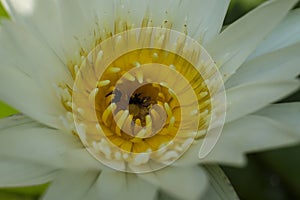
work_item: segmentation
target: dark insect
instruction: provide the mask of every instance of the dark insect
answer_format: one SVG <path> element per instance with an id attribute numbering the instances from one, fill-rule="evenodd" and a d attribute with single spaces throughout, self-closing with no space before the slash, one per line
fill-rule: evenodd
<path id="1" fill-rule="evenodd" d="M 141 93 L 137 93 L 132 96 L 131 97 L 129 101 L 129 104 L 133 104 L 147 108 L 148 107 L 151 105 L 151 97 L 141 97 Z"/>
<path id="2" fill-rule="evenodd" d="M 129 111 L 133 116 L 133 121 L 136 121 L 136 119 L 140 119 L 142 126 L 145 126 L 146 124 L 146 116 L 149 115 L 149 110 L 152 104 L 151 97 L 141 97 L 141 93 L 135 93 L 130 97 L 129 104 Z"/>
<path id="3" fill-rule="evenodd" d="M 116 103 L 120 101 L 122 96 L 122 92 L 120 90 L 116 89 L 111 92 L 105 95 L 105 97 L 107 97 L 111 95 L 113 95 L 112 103 Z"/>

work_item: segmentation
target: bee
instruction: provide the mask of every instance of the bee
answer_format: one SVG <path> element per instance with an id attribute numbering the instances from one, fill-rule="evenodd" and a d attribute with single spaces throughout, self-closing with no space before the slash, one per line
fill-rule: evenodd
<path id="1" fill-rule="evenodd" d="M 120 101 L 122 97 L 122 92 L 118 89 L 116 89 L 114 90 L 104 96 L 107 97 L 111 95 L 113 95 L 111 103 L 112 101 L 112 103 L 116 103 L 120 102 Z"/>
<path id="2" fill-rule="evenodd" d="M 129 112 L 133 114 L 133 121 L 136 121 L 136 119 L 140 119 L 142 126 L 145 126 L 146 124 L 146 116 L 149 115 L 149 110 L 151 106 L 151 97 L 144 97 L 140 96 L 143 94 L 139 93 L 136 93 L 132 95 L 129 101 Z"/>
<path id="3" fill-rule="evenodd" d="M 151 97 L 141 97 L 141 93 L 137 93 L 135 94 L 130 98 L 129 103 L 130 104 L 134 104 L 139 106 L 142 107 L 148 108 L 151 104 Z"/>

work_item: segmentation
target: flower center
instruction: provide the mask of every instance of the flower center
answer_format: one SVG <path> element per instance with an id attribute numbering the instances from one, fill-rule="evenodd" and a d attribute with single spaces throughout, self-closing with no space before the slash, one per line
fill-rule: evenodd
<path id="1" fill-rule="evenodd" d="M 129 113 L 132 117 L 132 120 L 137 124 L 141 126 L 150 125 L 150 120 L 154 119 L 154 114 L 150 114 L 152 115 L 149 120 L 150 113 L 150 108 L 155 104 L 153 103 L 158 102 L 158 99 L 153 97 L 156 96 L 157 98 L 157 93 L 155 90 L 150 92 L 150 96 L 148 96 L 144 93 L 154 88 L 149 88 L 148 90 L 143 88 L 136 92 L 130 97 L 129 102 Z M 146 122 L 146 118 L 148 118 L 147 123 Z"/>
<path id="2" fill-rule="evenodd" d="M 135 29 L 115 35 L 99 44 L 86 56 L 76 74 L 76 78 L 72 91 L 72 112 L 76 128 L 76 132 L 87 149 L 94 157 L 103 163 L 117 170 L 129 172 L 145 172 L 159 169 L 170 164 L 180 157 L 193 142 L 199 141 L 206 135 L 214 115 L 213 110 L 213 96 L 217 94 L 222 81 L 215 77 L 216 69 L 215 64 L 200 45 L 186 36 L 163 28 L 146 28 L 142 29 Z"/>
<path id="3" fill-rule="evenodd" d="M 111 143 L 128 152 L 139 153 L 158 150 L 161 146 L 166 145 L 172 141 L 178 131 L 181 120 L 181 108 L 178 100 L 172 89 L 165 86 L 165 83 L 153 80 L 146 69 L 139 66 L 154 62 L 150 60 L 148 55 L 165 56 L 161 61 L 169 67 L 176 57 L 173 53 L 154 49 L 140 49 L 128 53 L 114 60 L 103 73 L 98 83 L 106 83 L 108 85 L 98 84 L 99 91 L 96 97 L 95 103 L 97 118 L 101 127 L 105 127 L 105 134 Z M 162 80 L 171 73 L 161 75 L 155 74 L 157 79 L 160 75 Z M 202 101 L 209 99 L 208 95 Z M 160 67 L 159 72 L 164 72 Z M 115 68 L 119 69 L 111 73 Z M 166 70 L 174 70 L 168 68 Z M 154 72 L 150 72 L 153 76 Z M 187 62 L 182 60 L 182 63 Z M 209 110 L 209 103 L 207 108 Z M 117 66 L 123 66 L 122 68 Z M 172 79 L 172 76 L 168 78 Z"/>

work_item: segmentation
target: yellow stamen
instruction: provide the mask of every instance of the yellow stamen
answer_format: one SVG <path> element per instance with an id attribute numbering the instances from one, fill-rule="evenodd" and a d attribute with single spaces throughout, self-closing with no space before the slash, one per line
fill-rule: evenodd
<path id="1" fill-rule="evenodd" d="M 98 82 L 97 86 L 99 87 L 103 87 L 106 86 L 110 84 L 110 80 L 106 80 Z"/>

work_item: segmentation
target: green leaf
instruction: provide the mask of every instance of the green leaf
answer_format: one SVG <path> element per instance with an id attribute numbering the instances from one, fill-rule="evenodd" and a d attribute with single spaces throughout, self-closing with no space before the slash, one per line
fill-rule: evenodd
<path id="1" fill-rule="evenodd" d="M 3 7 L 0 1 L 0 19 L 3 18 L 8 18 L 8 14 L 7 13 Z"/>
<path id="2" fill-rule="evenodd" d="M 1 189 L 0 191 L 2 191 L 4 193 L 12 193 L 20 195 L 34 196 L 38 196 L 44 192 L 48 188 L 49 184 L 45 184 L 41 185 L 27 187 L 13 188 L 9 188 Z"/>
<path id="3" fill-rule="evenodd" d="M 18 113 L 18 111 L 9 106 L 1 101 L 0 102 L 0 118 L 1 118 L 11 115 Z"/>
<path id="4" fill-rule="evenodd" d="M 0 199 L 3 200 L 33 200 L 37 199 L 36 197 L 32 196 L 21 195 L 12 193 L 4 192 L 0 192 Z"/>
<path id="5" fill-rule="evenodd" d="M 18 188 L 9 188 L 1 189 L 0 192 L 0 200 L 34 200 L 39 199 L 39 198 L 44 191 L 45 193 L 45 191 L 49 185 L 50 184 L 46 184 L 42 185 L 28 187 Z"/>

